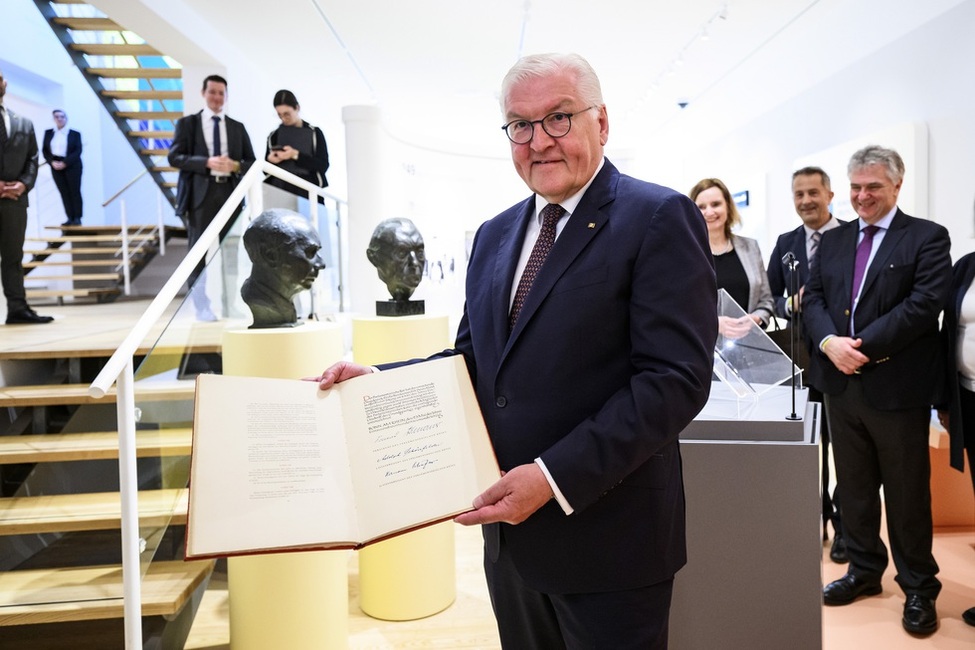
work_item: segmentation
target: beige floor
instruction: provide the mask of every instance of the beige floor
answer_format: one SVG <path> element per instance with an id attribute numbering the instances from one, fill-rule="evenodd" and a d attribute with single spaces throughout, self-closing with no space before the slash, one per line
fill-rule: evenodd
<path id="1" fill-rule="evenodd" d="M 967 626 L 960 618 L 962 610 L 975 606 L 975 530 L 942 530 L 935 535 L 935 555 L 939 562 L 944 589 L 938 601 L 941 626 L 938 632 L 926 639 L 913 638 L 903 631 L 900 621 L 903 598 L 889 569 L 884 579 L 884 594 L 843 607 L 824 607 L 824 650 L 895 650 L 915 648 L 927 650 L 975 650 L 975 627 Z M 475 529 L 456 527 L 458 577 L 456 602 L 444 612 L 417 621 L 397 622 L 378 621 L 362 614 L 357 605 L 357 571 L 354 554 L 350 555 L 349 650 L 429 648 L 490 650 L 500 648 L 481 571 L 480 533 Z M 225 582 L 218 578 L 207 592 L 186 646 L 187 650 L 229 650 L 228 599 Z M 846 567 L 834 564 L 828 558 L 828 547 L 824 547 L 823 579 L 829 581 L 842 575 Z"/>

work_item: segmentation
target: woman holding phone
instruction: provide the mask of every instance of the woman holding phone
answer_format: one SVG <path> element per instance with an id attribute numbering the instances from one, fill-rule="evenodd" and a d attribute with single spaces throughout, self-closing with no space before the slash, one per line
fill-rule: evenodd
<path id="1" fill-rule="evenodd" d="M 266 160 L 321 188 L 328 186 L 325 174 L 329 166 L 328 150 L 324 136 L 320 129 L 301 119 L 300 106 L 294 94 L 288 90 L 279 90 L 274 94 L 273 104 L 281 123 L 267 138 Z M 266 208 L 276 207 L 297 210 L 297 196 L 307 196 L 306 191 L 270 175 L 266 180 L 264 199 Z M 319 196 L 319 203 L 324 201 Z"/>

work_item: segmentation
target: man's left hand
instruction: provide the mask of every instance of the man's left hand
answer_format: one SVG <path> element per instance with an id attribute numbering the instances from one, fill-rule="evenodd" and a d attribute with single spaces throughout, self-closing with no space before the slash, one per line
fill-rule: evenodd
<path id="1" fill-rule="evenodd" d="M 0 190 L 0 198 L 15 200 L 19 199 L 27 187 L 21 181 L 14 181 L 12 182 L 5 182 Z"/>
<path id="2" fill-rule="evenodd" d="M 553 497 L 552 489 L 541 469 L 534 462 L 516 467 L 504 474 L 502 478 L 473 500 L 474 511 L 458 515 L 453 521 L 463 525 L 471 525 L 501 522 L 512 524 L 519 524 L 525 520 Z"/>

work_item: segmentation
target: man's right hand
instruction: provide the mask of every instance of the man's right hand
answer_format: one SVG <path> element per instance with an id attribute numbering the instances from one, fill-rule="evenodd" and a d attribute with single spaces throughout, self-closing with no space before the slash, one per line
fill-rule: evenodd
<path id="1" fill-rule="evenodd" d="M 306 381 L 317 381 L 321 390 L 326 390 L 330 388 L 335 384 L 355 377 L 373 373 L 373 369 L 370 367 L 345 361 L 339 361 L 328 368 L 319 376 L 302 378 Z"/>
<path id="2" fill-rule="evenodd" d="M 833 336 L 826 341 L 823 351 L 837 369 L 847 375 L 851 375 L 869 361 L 868 357 L 858 350 L 862 343 L 862 339 L 843 336 Z"/>

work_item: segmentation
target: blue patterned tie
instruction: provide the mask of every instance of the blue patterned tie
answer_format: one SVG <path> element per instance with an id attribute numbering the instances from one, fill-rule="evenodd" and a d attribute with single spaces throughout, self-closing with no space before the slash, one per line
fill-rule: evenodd
<path id="1" fill-rule="evenodd" d="M 543 221 L 542 226 L 518 285 L 509 316 L 509 329 L 513 329 L 530 289 L 539 270 L 554 245 L 556 234 L 556 226 L 558 222 L 566 212 L 559 204 L 548 204 L 542 209 L 541 214 Z"/>

